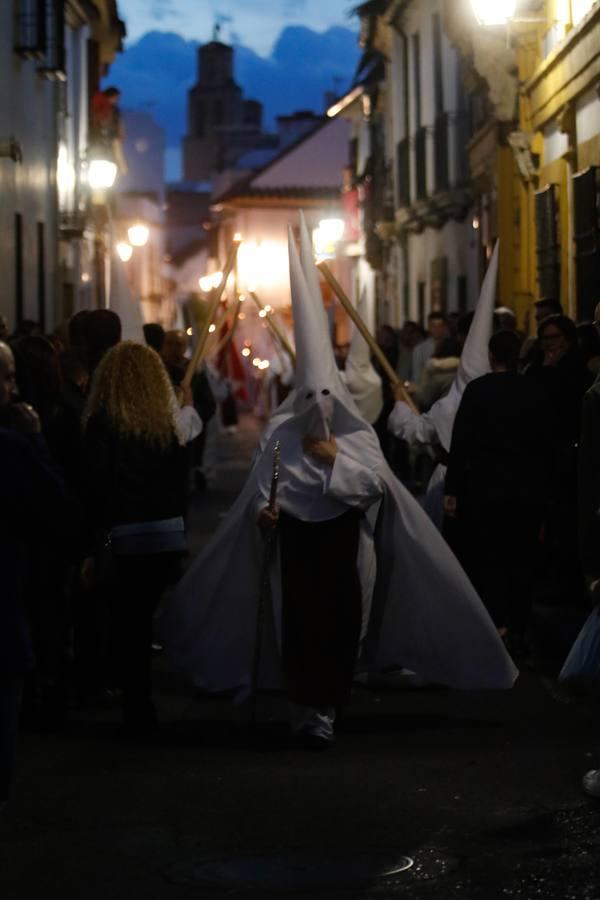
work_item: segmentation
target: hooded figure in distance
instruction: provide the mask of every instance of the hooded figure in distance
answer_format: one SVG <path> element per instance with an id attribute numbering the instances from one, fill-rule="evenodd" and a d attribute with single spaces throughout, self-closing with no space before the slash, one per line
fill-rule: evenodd
<path id="1" fill-rule="evenodd" d="M 370 350 L 359 330 L 355 327 L 352 334 L 350 349 L 344 370 L 341 373 L 341 377 L 366 423 L 374 424 L 379 417 L 383 408 L 383 395 L 381 378 L 375 370 L 371 362 Z M 357 309 L 361 318 L 365 318 L 365 302 L 362 295 L 357 304 Z"/>

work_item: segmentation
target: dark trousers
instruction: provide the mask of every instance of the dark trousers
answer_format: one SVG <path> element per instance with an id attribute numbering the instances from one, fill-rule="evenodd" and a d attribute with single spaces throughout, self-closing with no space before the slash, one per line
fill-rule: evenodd
<path id="1" fill-rule="evenodd" d="M 456 551 L 464 568 L 497 627 L 507 627 L 511 632 L 523 633 L 527 628 L 530 617 L 541 520 L 541 508 L 520 503 L 505 503 L 489 501 L 485 503 L 461 502 L 459 497 L 456 533 L 458 544 Z"/>
<path id="2" fill-rule="evenodd" d="M 153 617 L 164 590 L 178 579 L 181 557 L 177 552 L 148 555 L 114 556 L 115 588 L 111 605 L 111 626 L 112 642 L 117 678 L 123 691 L 125 719 L 132 722 L 148 721 L 154 718 L 151 681 L 151 648 L 153 633 Z"/>
<path id="3" fill-rule="evenodd" d="M 5 802 L 8 798 L 14 766 L 19 717 L 19 713 L 23 683 L 23 675 L 0 674 L 0 803 Z"/>
<path id="4" fill-rule="evenodd" d="M 356 566 L 361 513 L 352 510 L 339 517 L 325 522 L 304 522 L 282 513 L 280 519 L 280 538 L 282 597 L 282 648 L 284 676 L 290 699 L 297 703 L 316 707 L 340 705 L 348 700 L 351 689 L 360 636 L 362 612 L 361 586 Z"/>

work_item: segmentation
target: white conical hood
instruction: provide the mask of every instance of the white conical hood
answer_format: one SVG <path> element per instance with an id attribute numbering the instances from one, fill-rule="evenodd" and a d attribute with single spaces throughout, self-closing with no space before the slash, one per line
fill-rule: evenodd
<path id="1" fill-rule="evenodd" d="M 484 278 L 472 323 L 461 354 L 461 359 L 456 378 L 462 389 L 473 379 L 490 371 L 488 348 L 489 341 L 493 330 L 493 319 L 495 306 L 499 251 L 499 241 L 496 241 L 492 257 Z"/>
<path id="2" fill-rule="evenodd" d="M 320 275 L 315 263 L 313 248 L 311 240 L 304 215 L 301 209 L 300 214 L 300 256 L 301 264 L 309 291 L 316 307 L 319 321 L 324 329 L 329 329 L 328 321 L 323 302 L 322 294 L 320 286 Z"/>
<path id="3" fill-rule="evenodd" d="M 358 329 L 354 327 L 348 356 L 342 378 L 364 419 L 371 424 L 377 420 L 383 408 L 383 395 L 381 378 L 374 369 L 371 360 L 370 348 Z M 362 319 L 365 320 L 366 304 L 363 292 L 357 305 L 357 309 Z"/>
<path id="4" fill-rule="evenodd" d="M 339 378 L 335 364 L 325 315 L 320 316 L 318 307 L 314 300 L 299 258 L 292 230 L 288 228 L 290 281 L 296 352 L 296 370 L 295 385 L 297 393 L 304 395 L 311 392 L 317 395 L 326 390 L 332 393 L 335 385 Z"/>
<path id="5" fill-rule="evenodd" d="M 490 372 L 488 349 L 489 340 L 492 334 L 495 303 L 499 248 L 498 240 L 482 285 L 472 324 L 463 349 L 458 371 L 448 394 L 433 405 L 428 415 L 435 425 L 438 437 L 445 450 L 449 452 L 454 421 L 466 385 L 472 380 Z"/>

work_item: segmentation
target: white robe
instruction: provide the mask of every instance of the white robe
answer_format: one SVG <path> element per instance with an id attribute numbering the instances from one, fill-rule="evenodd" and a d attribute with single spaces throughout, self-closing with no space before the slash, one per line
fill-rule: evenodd
<path id="1" fill-rule="evenodd" d="M 363 586 L 363 639 L 359 667 L 370 672 L 396 666 L 410 668 L 427 681 L 465 689 L 494 689 L 511 687 L 517 673 L 486 610 L 451 551 L 415 500 L 399 483 L 382 458 L 375 433 L 370 429 L 347 434 L 340 443 L 343 447 L 328 477 L 323 473 L 324 500 L 342 512 L 349 506 L 379 508 L 371 543 L 367 542 L 367 531 L 361 537 L 358 566 Z M 212 691 L 234 690 L 241 698 L 249 693 L 264 542 L 256 522 L 257 510 L 267 502 L 273 447 L 287 421 L 281 412 L 271 419 L 245 488 L 210 542 L 193 563 L 175 591 L 165 617 L 165 641 L 173 664 L 185 671 L 196 686 Z M 271 688 L 283 687 L 280 653 L 281 641 L 281 593 L 277 555 L 271 571 L 273 613 L 264 642 L 260 685 Z"/>

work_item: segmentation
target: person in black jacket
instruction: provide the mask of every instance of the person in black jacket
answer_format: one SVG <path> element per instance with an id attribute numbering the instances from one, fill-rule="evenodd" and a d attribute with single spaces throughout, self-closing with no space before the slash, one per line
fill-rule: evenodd
<path id="1" fill-rule="evenodd" d="M 523 633 L 527 627 L 531 601 L 536 552 L 551 472 L 553 450 L 552 421 L 546 398 L 535 383 L 516 374 L 520 345 L 518 334 L 500 330 L 489 341 L 491 373 L 475 379 L 467 385 L 455 420 L 446 478 L 444 507 L 447 515 L 456 518 L 456 549 L 462 563 L 501 633 Z"/>
<path id="2" fill-rule="evenodd" d="M 0 591 L 0 806 L 7 800 L 14 760 L 20 701 L 25 676 L 34 667 L 34 656 L 30 629 L 25 602 L 26 577 L 32 546 L 51 530 L 55 536 L 61 533 L 65 509 L 64 486 L 52 464 L 40 430 L 40 420 L 29 405 L 14 402 L 15 384 L 15 369 L 13 356 L 8 346 L 0 341 L 0 457 L 2 461 L 2 476 L 0 480 L 0 569 L 2 580 Z"/>
<path id="3" fill-rule="evenodd" d="M 577 472 L 583 396 L 594 380 L 577 348 L 577 330 L 574 322 L 566 316 L 558 314 L 548 316 L 539 324 L 538 333 L 539 352 L 536 359 L 525 372 L 525 377 L 537 386 L 548 400 L 554 440 L 554 476 L 550 487 L 548 511 L 544 531 L 544 568 L 546 575 L 545 594 L 550 605 L 574 610 L 585 605 L 584 581 L 577 541 Z"/>
<path id="4" fill-rule="evenodd" d="M 116 584 L 111 600 L 112 628 L 117 666 L 124 695 L 125 724 L 132 730 L 145 730 L 155 725 L 155 713 L 151 698 L 151 652 L 153 615 L 165 588 L 178 578 L 180 560 L 185 548 L 183 516 L 186 490 L 186 448 L 179 443 L 175 426 L 171 386 L 162 361 L 153 349 L 131 342 L 122 342 L 108 352 L 97 368 L 84 416 L 84 491 L 88 518 L 99 545 L 110 548 Z M 89 560 L 85 566 L 88 573 L 91 567 Z"/>

